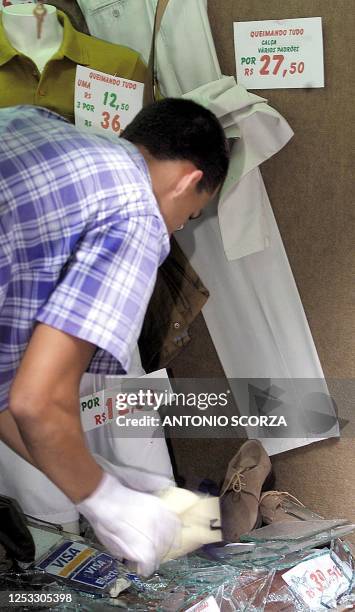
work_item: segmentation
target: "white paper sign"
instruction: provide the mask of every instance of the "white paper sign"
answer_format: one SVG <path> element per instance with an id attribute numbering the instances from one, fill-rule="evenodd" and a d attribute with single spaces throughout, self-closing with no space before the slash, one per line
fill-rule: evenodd
<path id="1" fill-rule="evenodd" d="M 234 37 L 237 79 L 238 83 L 250 89 L 301 88 L 309 88 L 324 87 L 324 69 L 322 23 L 322 17 L 289 19 L 278 21 L 263 21 L 241 22 L 234 23 Z"/>
<path id="2" fill-rule="evenodd" d="M 133 379 L 136 391 L 142 390 L 144 402 L 151 398 L 149 405 L 139 406 L 139 394 L 132 389 L 132 379 L 123 376 L 114 388 L 102 390 L 96 393 L 80 397 L 80 414 L 82 427 L 85 432 L 116 422 L 118 426 L 125 427 L 125 433 L 137 433 L 137 428 L 142 428 L 146 434 L 160 427 L 160 418 L 154 400 L 155 394 L 164 392 L 162 390 L 172 391 L 168 375 L 164 368 L 141 377 Z M 159 390 L 153 388 L 158 383 L 163 388 Z M 148 398 L 143 394 L 149 390 L 151 394 Z M 134 402 L 134 395 L 138 395 L 137 400 Z M 156 379 L 155 385 L 149 381 Z"/>
<path id="3" fill-rule="evenodd" d="M 82 66 L 77 66 L 75 84 L 75 99 L 74 103 L 75 113 L 75 123 L 77 127 L 96 133 L 104 134 L 114 139 L 120 136 L 122 131 L 142 108 L 144 84 L 116 76 L 111 75 Z"/>
<path id="4" fill-rule="evenodd" d="M 221 611 L 214 597 L 212 596 L 211 596 L 206 599 L 198 603 L 187 610 L 186 612 L 217 612 Z"/>
<path id="5" fill-rule="evenodd" d="M 2 3 L 2 7 L 0 7 L 0 8 L 4 7 L 5 8 L 9 6 L 21 4 L 31 3 L 33 4 L 36 2 L 33 0 L 2 0 L 1 5 Z"/>
<path id="6" fill-rule="evenodd" d="M 301 563 L 284 574 L 283 579 L 303 600 L 308 606 L 310 610 L 326 609 L 326 604 L 331 602 L 336 599 L 348 589 L 351 581 L 351 576 L 348 575 L 348 570 L 351 571 L 335 554 L 331 556 L 329 552 L 326 552 L 320 556 Z"/>
<path id="7" fill-rule="evenodd" d="M 104 391 L 99 392 L 91 395 L 84 396 L 80 398 L 80 412 L 82 428 L 86 432 L 104 425 L 109 421 L 113 421 L 113 402 L 108 402 L 107 407 L 105 404 Z M 109 413 L 109 408 L 111 409 Z"/>

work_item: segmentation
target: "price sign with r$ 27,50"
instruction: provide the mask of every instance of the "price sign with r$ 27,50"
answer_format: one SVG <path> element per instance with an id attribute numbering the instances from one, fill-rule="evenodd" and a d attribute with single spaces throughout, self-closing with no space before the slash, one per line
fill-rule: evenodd
<path id="1" fill-rule="evenodd" d="M 304 88 L 324 87 L 324 66 L 323 51 L 322 18 L 288 19 L 277 21 L 266 21 L 240 22 L 234 23 L 234 35 L 237 79 L 238 83 L 249 89 Z"/>

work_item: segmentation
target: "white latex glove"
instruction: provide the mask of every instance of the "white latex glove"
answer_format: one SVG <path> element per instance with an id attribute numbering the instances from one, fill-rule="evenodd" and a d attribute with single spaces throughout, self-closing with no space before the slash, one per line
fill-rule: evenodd
<path id="1" fill-rule="evenodd" d="M 99 454 L 93 453 L 93 456 L 96 461 L 103 469 L 105 471 L 113 475 L 124 485 L 141 492 L 152 493 L 158 492 L 175 486 L 175 484 L 169 477 L 145 471 L 140 468 L 136 468 L 129 466 L 115 465 Z"/>
<path id="2" fill-rule="evenodd" d="M 76 506 L 78 511 L 85 516 L 90 523 L 100 541 L 114 556 L 128 560 L 137 564 L 137 573 L 148 576 L 158 568 L 161 561 L 178 540 L 181 524 L 176 514 L 167 509 L 159 499 L 149 494 L 138 492 L 124 486 L 112 475 L 105 472 L 103 478 L 95 491 L 87 498 Z"/>

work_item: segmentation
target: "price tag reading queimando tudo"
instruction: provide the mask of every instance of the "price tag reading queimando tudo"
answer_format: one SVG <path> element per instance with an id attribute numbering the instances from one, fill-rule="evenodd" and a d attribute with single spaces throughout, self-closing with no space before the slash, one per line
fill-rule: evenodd
<path id="1" fill-rule="evenodd" d="M 80 128 L 93 133 L 104 134 L 113 139 L 117 139 L 125 128 L 142 108 L 144 84 L 139 82 L 108 74 L 82 66 L 77 66 L 75 84 L 75 98 L 74 102 L 75 112 L 75 125 Z"/>
<path id="2" fill-rule="evenodd" d="M 322 22 L 322 17 L 263 21 L 241 22 L 234 23 L 234 37 L 237 79 L 238 83 L 249 89 L 304 88 L 317 88 L 324 87 L 324 68 Z"/>

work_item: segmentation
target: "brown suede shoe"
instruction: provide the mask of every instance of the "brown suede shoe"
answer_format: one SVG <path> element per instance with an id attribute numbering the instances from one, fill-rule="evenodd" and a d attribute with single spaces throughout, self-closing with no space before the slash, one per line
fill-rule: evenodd
<path id="1" fill-rule="evenodd" d="M 260 500 L 259 508 L 263 523 L 270 524 L 274 522 L 287 521 L 321 519 L 320 515 L 316 514 L 307 508 L 295 497 L 288 492 L 274 491 L 269 491 L 262 494 Z"/>
<path id="2" fill-rule="evenodd" d="M 237 542 L 242 534 L 247 533 L 254 528 L 261 525 L 261 517 L 259 511 L 259 503 L 261 492 L 266 480 L 269 479 L 268 486 L 272 477 L 272 468 L 270 460 L 266 452 L 260 442 L 256 440 L 249 440 L 242 445 L 238 452 L 229 463 L 225 479 L 222 488 L 220 497 L 222 520 L 223 540 L 231 542 Z"/>

